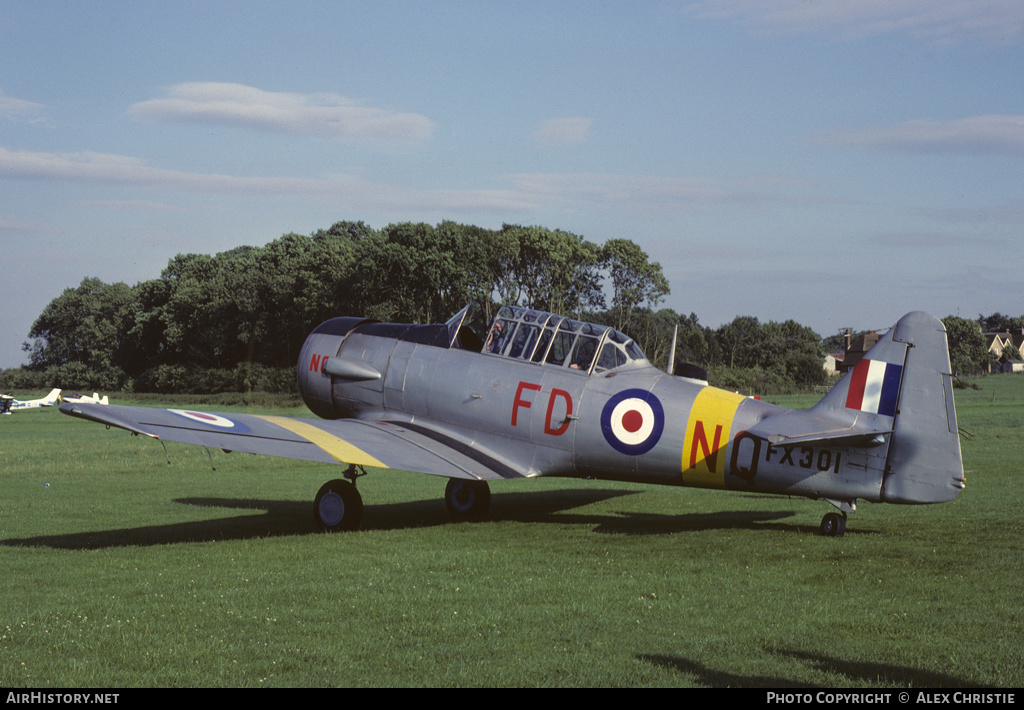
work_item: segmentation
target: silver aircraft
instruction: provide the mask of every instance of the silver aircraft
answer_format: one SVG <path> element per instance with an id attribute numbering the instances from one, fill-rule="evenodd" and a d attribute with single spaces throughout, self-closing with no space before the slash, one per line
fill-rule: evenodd
<path id="1" fill-rule="evenodd" d="M 823 516 L 821 532 L 840 537 L 858 499 L 880 503 L 920 504 L 950 501 L 965 487 L 946 338 L 941 320 L 920 311 L 903 316 L 832 390 L 808 410 L 791 410 L 709 386 L 700 375 L 676 376 L 654 367 L 631 338 L 613 329 L 521 307 L 502 307 L 489 325 L 475 302 L 441 325 L 386 324 L 352 316 L 326 320 L 308 336 L 297 362 L 298 385 L 306 405 L 320 419 L 75 403 L 63 404 L 61 412 L 161 440 L 346 465 L 345 473 L 321 487 L 312 504 L 317 525 L 328 531 L 358 528 L 364 507 L 354 484 L 367 467 L 415 471 L 449 478 L 444 500 L 454 518 L 481 518 L 490 503 L 489 480 L 544 476 L 596 478 L 825 499 L 837 509 Z"/>

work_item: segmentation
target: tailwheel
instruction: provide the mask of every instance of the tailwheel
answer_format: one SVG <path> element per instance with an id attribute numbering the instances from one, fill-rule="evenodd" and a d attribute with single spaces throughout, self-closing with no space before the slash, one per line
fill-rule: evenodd
<path id="1" fill-rule="evenodd" d="M 841 537 L 844 535 L 847 516 L 856 512 L 856 499 L 835 499 L 825 498 L 824 500 L 837 508 L 839 512 L 833 512 L 825 515 L 822 520 L 820 528 L 823 535 L 831 537 Z"/>
<path id="2" fill-rule="evenodd" d="M 341 479 L 335 479 L 323 485 L 315 497 L 313 506 L 315 520 L 321 529 L 328 532 L 353 530 L 358 529 L 361 522 L 363 513 L 363 505 L 361 497 L 353 484 Z"/>
<path id="3" fill-rule="evenodd" d="M 451 516 L 458 520 L 478 520 L 484 517 L 489 507 L 491 497 L 488 484 L 484 481 L 457 479 L 449 479 L 445 492 L 445 503 Z"/>
<path id="4" fill-rule="evenodd" d="M 840 537 L 844 536 L 846 520 L 845 516 L 839 513 L 828 513 L 823 518 L 821 524 L 821 531 L 823 535 L 833 537 Z"/>

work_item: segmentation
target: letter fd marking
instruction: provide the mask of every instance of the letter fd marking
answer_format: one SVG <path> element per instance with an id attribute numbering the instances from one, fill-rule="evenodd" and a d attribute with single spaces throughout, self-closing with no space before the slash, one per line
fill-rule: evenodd
<path id="1" fill-rule="evenodd" d="M 545 433 L 557 436 L 564 434 L 567 430 L 569 426 L 572 413 L 572 400 L 569 393 L 560 389 L 553 389 L 551 393 L 548 405 L 545 423 Z M 565 402 L 565 415 L 562 423 L 557 429 L 552 427 L 552 416 L 555 405 L 556 398 L 562 398 Z"/>
<path id="2" fill-rule="evenodd" d="M 550 393 L 545 417 L 544 432 L 549 435 L 560 436 L 568 430 L 573 410 L 572 398 L 569 392 L 555 387 Z M 511 419 L 511 426 L 517 426 L 519 408 L 531 408 L 533 402 L 523 398 L 524 389 L 539 392 L 543 388 L 538 384 L 523 382 L 519 382 L 513 403 Z M 564 414 L 560 418 L 555 414 L 562 414 L 556 410 L 556 400 L 562 400 L 564 404 Z M 557 422 L 560 422 L 558 426 L 553 425 Z"/>
<path id="3" fill-rule="evenodd" d="M 511 426 L 517 426 L 517 416 L 519 407 L 531 408 L 532 402 L 524 400 L 522 396 L 524 389 L 528 389 L 534 391 L 540 391 L 542 387 L 538 384 L 523 382 L 519 382 L 514 401 L 511 419 Z"/>

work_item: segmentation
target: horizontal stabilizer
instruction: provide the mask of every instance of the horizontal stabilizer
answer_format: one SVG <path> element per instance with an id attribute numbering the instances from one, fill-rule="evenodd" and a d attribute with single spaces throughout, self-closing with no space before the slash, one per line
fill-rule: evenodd
<path id="1" fill-rule="evenodd" d="M 891 426 L 877 426 L 876 423 L 858 425 L 856 416 L 851 423 L 839 418 L 829 418 L 813 412 L 799 410 L 767 417 L 752 428 L 747 430 L 747 434 L 761 438 L 773 444 L 810 444 L 817 443 L 834 446 L 869 447 L 877 446 L 884 443 L 884 437 L 893 431 Z"/>

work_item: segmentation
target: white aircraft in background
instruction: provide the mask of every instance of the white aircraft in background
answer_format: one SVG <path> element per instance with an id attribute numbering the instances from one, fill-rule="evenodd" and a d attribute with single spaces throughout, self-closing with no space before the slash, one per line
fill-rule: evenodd
<path id="1" fill-rule="evenodd" d="M 65 402 L 80 403 L 87 403 L 109 405 L 108 395 L 104 395 L 101 399 L 95 391 L 91 397 L 77 393 L 69 396 L 63 396 L 62 399 Z"/>
<path id="2" fill-rule="evenodd" d="M 52 406 L 58 403 L 60 399 L 61 389 L 53 389 L 47 396 L 39 399 L 22 401 L 15 399 L 8 395 L 1 395 L 0 410 L 3 414 L 9 414 L 13 411 L 23 409 Z"/>

